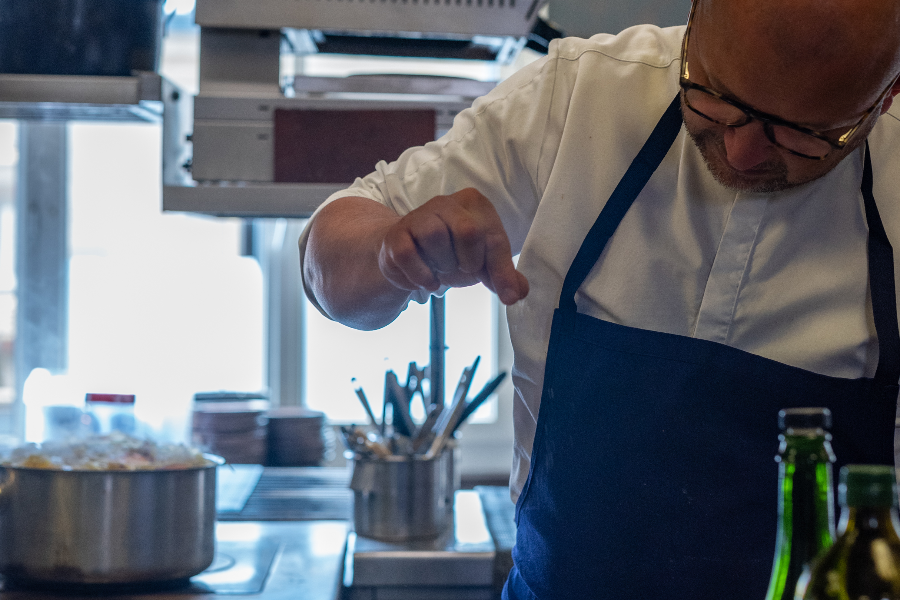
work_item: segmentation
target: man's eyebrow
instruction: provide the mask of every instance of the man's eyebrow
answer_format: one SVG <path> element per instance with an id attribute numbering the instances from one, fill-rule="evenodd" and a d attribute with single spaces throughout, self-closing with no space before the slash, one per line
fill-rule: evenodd
<path id="1" fill-rule="evenodd" d="M 725 85 L 716 76 L 709 74 L 704 68 L 704 73 L 711 87 L 729 98 L 746 104 L 741 100 Z"/>
<path id="2" fill-rule="evenodd" d="M 704 73 L 709 83 L 710 87 L 721 94 L 728 99 L 733 100 L 756 110 L 756 107 L 746 102 L 735 94 L 714 75 L 709 74 L 704 68 Z M 768 115 L 763 111 L 758 111 Z"/>
<path id="3" fill-rule="evenodd" d="M 757 110 L 754 106 L 741 99 L 717 78 L 704 70 L 704 74 L 711 88 L 720 93 L 725 97 Z M 837 125 L 831 124 L 818 125 L 788 121 L 815 131 L 825 133 L 852 127 L 861 115 L 858 115 L 850 119 L 849 118 L 847 123 Z M 783 117 L 762 111 L 758 111 L 764 114 L 783 119 Z"/>

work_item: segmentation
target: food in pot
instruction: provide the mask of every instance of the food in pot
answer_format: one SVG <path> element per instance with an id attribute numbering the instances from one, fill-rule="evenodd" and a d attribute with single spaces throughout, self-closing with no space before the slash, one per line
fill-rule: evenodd
<path id="1" fill-rule="evenodd" d="M 200 450 L 181 444 L 162 444 L 146 439 L 140 439 L 118 432 L 105 435 L 96 435 L 69 441 L 47 441 L 42 444 L 30 443 L 12 450 L 0 463 L 6 466 L 71 471 L 106 471 L 170 470 L 198 468 L 214 464 L 204 456 Z"/>

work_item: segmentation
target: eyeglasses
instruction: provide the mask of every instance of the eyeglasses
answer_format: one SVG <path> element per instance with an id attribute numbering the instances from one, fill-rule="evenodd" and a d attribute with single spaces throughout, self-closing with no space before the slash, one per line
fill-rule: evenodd
<path id="1" fill-rule="evenodd" d="M 871 107 L 865 111 L 859 120 L 836 139 L 831 135 L 802 126 L 756 110 L 736 100 L 726 97 L 719 92 L 689 80 L 689 70 L 686 56 L 690 31 L 698 0 L 693 1 L 682 44 L 680 85 L 683 91 L 684 104 L 693 112 L 712 122 L 729 127 L 741 127 L 753 120 L 759 121 L 763 126 L 764 133 L 770 142 L 792 154 L 802 157 L 817 160 L 824 160 L 832 150 L 844 148 L 871 114 L 880 106 L 893 86 L 894 82 L 886 88 Z"/>

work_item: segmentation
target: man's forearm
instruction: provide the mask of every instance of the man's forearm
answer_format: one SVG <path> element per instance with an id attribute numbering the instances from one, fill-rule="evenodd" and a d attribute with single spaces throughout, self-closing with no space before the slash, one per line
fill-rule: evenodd
<path id="1" fill-rule="evenodd" d="M 305 282 L 322 307 L 333 319 L 354 328 L 368 330 L 380 328 L 388 324 L 402 311 L 409 299 L 410 292 L 396 287 L 384 277 L 379 267 L 378 258 L 385 232 L 401 218 L 390 209 L 367 198 L 349 197 L 337 200 L 323 208 L 313 221 L 308 237 L 304 263 Z"/>
<path id="2" fill-rule="evenodd" d="M 497 294 L 504 304 L 512 304 L 527 296 L 529 286 L 526 277 L 516 270 L 512 258 L 510 244 L 501 219 L 490 201 L 475 188 L 467 188 L 448 195 L 435 196 L 401 218 L 390 209 L 373 201 L 358 197 L 343 198 L 324 207 L 312 222 L 305 251 L 304 273 L 306 284 L 323 309 L 337 321 L 359 329 L 376 329 L 389 323 L 403 310 L 412 293 L 433 293 L 443 287 L 464 287 L 481 283 Z"/>

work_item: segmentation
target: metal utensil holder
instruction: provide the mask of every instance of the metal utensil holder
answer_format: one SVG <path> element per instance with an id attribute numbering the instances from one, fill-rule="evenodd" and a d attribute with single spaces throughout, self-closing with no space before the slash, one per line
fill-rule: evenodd
<path id="1" fill-rule="evenodd" d="M 354 497 L 354 529 L 358 535 L 384 541 L 397 542 L 437 538 L 453 524 L 453 496 L 459 487 L 459 474 L 455 466 L 457 450 L 456 445 L 451 443 L 435 458 L 426 458 L 422 455 L 394 455 L 383 458 L 356 456 L 353 462 L 353 471 L 350 484 Z"/>

